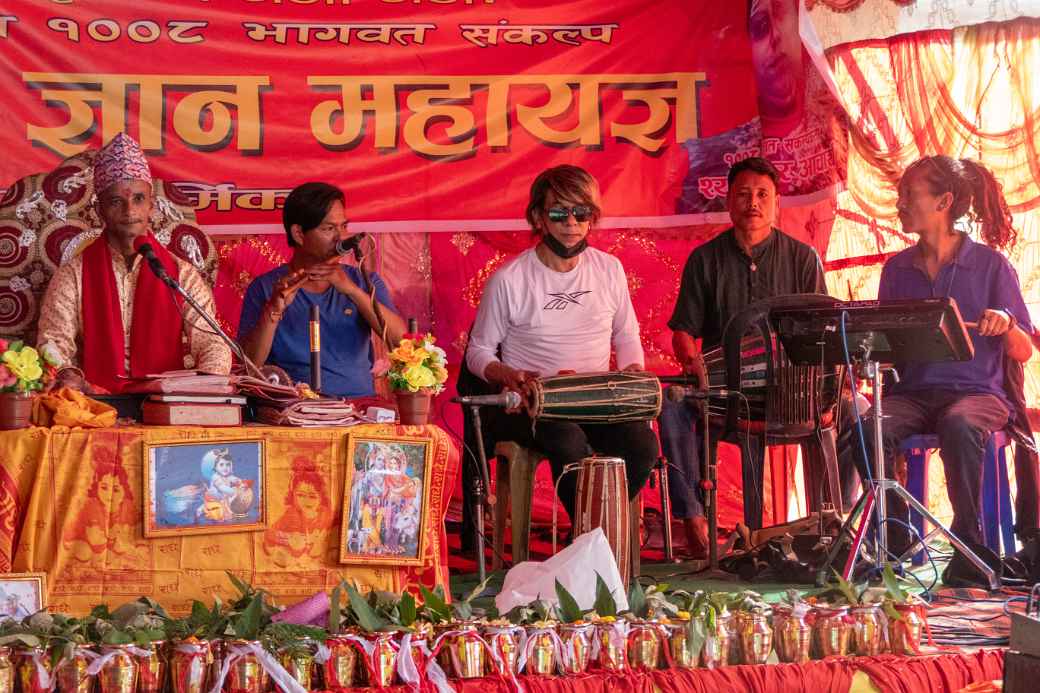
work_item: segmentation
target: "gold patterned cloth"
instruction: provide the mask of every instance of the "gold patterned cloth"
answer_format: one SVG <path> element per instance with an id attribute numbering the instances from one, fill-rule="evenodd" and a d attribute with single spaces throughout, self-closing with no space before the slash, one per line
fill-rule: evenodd
<path id="1" fill-rule="evenodd" d="M 448 583 L 444 519 L 458 467 L 458 447 L 440 427 L 367 424 L 352 427 L 292 428 L 264 426 L 212 428 L 196 427 L 31 428 L 0 432 L 0 572 L 46 572 L 45 604 L 57 612 L 85 613 L 98 603 L 118 604 L 146 594 L 177 615 L 191 611 L 191 600 L 232 599 L 236 593 L 226 571 L 270 592 L 280 604 L 291 604 L 347 579 L 375 589 L 394 591 Z M 264 508 L 260 525 L 243 527 L 206 526 L 207 534 L 185 530 L 145 535 L 150 497 L 161 507 L 182 496 L 161 491 L 168 480 L 147 474 L 148 460 L 181 445 L 223 449 L 258 440 L 265 450 L 262 476 L 252 476 L 247 464 L 237 457 L 233 471 L 240 479 L 257 478 L 251 497 Z M 369 507 L 381 494 L 395 503 L 413 502 L 421 506 L 420 523 L 411 530 L 422 537 L 411 560 L 397 559 L 392 551 L 369 551 L 340 562 L 347 536 L 340 522 Z M 356 468 L 349 455 L 363 461 L 372 440 L 393 447 L 429 446 L 421 484 L 394 484 L 395 474 L 380 471 L 355 483 Z M 188 484 L 205 486 L 199 457 L 182 469 Z"/>
<path id="2" fill-rule="evenodd" d="M 39 345 L 51 344 L 64 366 L 79 366 L 83 328 L 81 310 L 84 284 L 82 255 L 78 255 L 57 269 L 47 289 L 41 308 L 37 341 Z M 182 312 L 189 355 L 185 359 L 185 367 L 218 374 L 229 373 L 231 365 L 231 352 L 220 338 L 210 330 L 192 308 L 185 303 Z M 140 256 L 135 256 L 132 265 L 128 268 L 120 253 L 112 253 L 112 266 L 116 282 L 124 330 L 124 364 L 129 373 L 130 330 L 133 316 L 133 304 L 137 282 L 145 263 Z M 212 292 L 201 276 L 189 263 L 175 257 L 178 267 L 178 280 L 188 294 L 194 298 L 210 315 L 214 315 L 214 302 Z M 86 285 L 88 290 L 95 279 L 89 277 Z M 172 291 L 169 300 L 175 300 Z"/>

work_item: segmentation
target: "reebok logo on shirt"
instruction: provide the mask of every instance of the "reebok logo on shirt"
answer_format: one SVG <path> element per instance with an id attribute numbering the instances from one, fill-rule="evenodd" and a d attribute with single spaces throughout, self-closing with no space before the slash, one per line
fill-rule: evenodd
<path id="1" fill-rule="evenodd" d="M 547 294 L 552 298 L 543 308 L 543 310 L 565 310 L 570 304 L 581 305 L 579 298 L 592 292 L 588 290 L 568 293 L 564 292 Z"/>

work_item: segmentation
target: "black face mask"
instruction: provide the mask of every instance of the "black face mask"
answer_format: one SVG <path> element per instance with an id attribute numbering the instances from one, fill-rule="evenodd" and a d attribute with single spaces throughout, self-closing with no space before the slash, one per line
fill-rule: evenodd
<path id="1" fill-rule="evenodd" d="M 542 236 L 542 242 L 557 256 L 563 259 L 573 258 L 583 252 L 588 247 L 587 238 L 583 238 L 580 242 L 569 248 L 565 246 L 553 236 L 546 231 Z"/>

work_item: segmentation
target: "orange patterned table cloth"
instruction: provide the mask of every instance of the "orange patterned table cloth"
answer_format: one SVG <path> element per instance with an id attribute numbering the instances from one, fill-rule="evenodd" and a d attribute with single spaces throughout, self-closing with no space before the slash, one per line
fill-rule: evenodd
<path id="1" fill-rule="evenodd" d="M 440 427 L 373 424 L 342 428 L 305 429 L 256 426 L 221 428 L 121 427 L 102 429 L 37 428 L 0 432 L 0 572 L 46 572 L 48 606 L 55 610 L 84 614 L 97 603 L 117 604 L 146 594 L 176 613 L 188 611 L 192 598 L 208 602 L 215 593 L 225 599 L 235 594 L 225 570 L 271 592 L 283 605 L 295 602 L 344 578 L 379 589 L 396 591 L 447 582 L 447 549 L 443 522 L 460 461 L 456 444 Z M 220 443 L 263 440 L 266 467 L 262 492 L 267 501 L 263 527 L 217 533 L 146 537 L 143 528 L 146 507 L 145 452 L 150 446 Z M 341 519 L 354 465 L 346 460 L 350 443 L 371 438 L 407 442 L 429 440 L 428 473 L 422 500 L 425 520 L 415 565 L 395 565 L 392 557 L 365 563 L 340 563 Z"/>

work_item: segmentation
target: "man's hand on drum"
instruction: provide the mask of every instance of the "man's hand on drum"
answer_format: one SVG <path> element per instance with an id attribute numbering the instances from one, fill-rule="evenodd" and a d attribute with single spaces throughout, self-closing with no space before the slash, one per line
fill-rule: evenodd
<path id="1" fill-rule="evenodd" d="M 622 368 L 622 372 L 640 372 L 646 369 L 643 363 L 632 363 Z"/>

